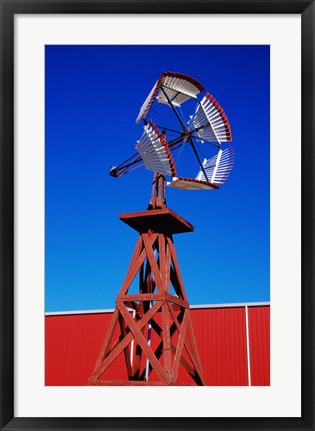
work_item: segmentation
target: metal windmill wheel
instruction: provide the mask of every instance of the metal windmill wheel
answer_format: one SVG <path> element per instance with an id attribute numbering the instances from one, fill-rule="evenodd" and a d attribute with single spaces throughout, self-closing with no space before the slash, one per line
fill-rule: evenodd
<path id="1" fill-rule="evenodd" d="M 223 109 L 213 96 L 207 92 L 200 101 L 197 96 L 205 89 L 198 81 L 191 77 L 181 73 L 163 72 L 153 87 L 142 106 L 135 123 L 143 122 L 143 132 L 135 146 L 138 153 L 119 165 L 111 168 L 110 172 L 112 176 L 118 177 L 143 165 L 149 170 L 172 178 L 167 182 L 167 186 L 185 190 L 206 190 L 217 189 L 227 180 L 234 163 L 234 147 L 222 148 L 222 143 L 232 142 L 231 128 L 228 119 Z M 196 161 L 197 168 L 195 177 L 189 177 L 182 175 L 179 163 L 175 159 L 175 154 L 180 152 L 183 146 L 189 146 L 191 150 L 191 158 Z M 147 120 L 150 111 L 157 112 L 159 104 L 167 105 L 170 109 L 177 122 L 177 128 L 172 128 L 165 124 L 161 125 L 151 120 Z M 186 122 L 180 107 L 188 101 L 195 101 L 195 109 Z M 200 146 L 206 155 L 202 161 Z M 156 105 L 157 109 L 152 111 Z"/>

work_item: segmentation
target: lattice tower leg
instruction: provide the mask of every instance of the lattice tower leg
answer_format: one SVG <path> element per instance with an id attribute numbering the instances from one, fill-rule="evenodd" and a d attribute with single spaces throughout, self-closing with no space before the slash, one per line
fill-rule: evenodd
<path id="1" fill-rule="evenodd" d="M 145 233 L 140 233 L 125 279 L 117 296 L 115 309 L 94 370 L 89 380 L 88 385 L 170 385 L 191 384 L 204 385 L 205 383 L 190 316 L 190 309 L 180 272 L 174 245 L 172 235 L 164 233 L 155 233 L 150 230 Z M 123 354 L 126 378 L 119 380 L 108 379 L 108 369 L 117 359 Z M 130 293 L 130 288 L 138 274 L 139 280 L 138 293 Z"/>

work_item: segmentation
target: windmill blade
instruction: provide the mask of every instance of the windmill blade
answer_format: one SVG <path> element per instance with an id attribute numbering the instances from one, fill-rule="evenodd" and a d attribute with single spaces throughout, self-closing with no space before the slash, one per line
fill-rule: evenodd
<path id="1" fill-rule="evenodd" d="M 197 80 L 187 75 L 173 72 L 163 72 L 157 81 L 141 107 L 136 122 L 138 125 L 141 120 L 145 120 L 154 101 L 157 95 L 158 103 L 170 104 L 169 101 L 175 106 L 179 106 L 187 100 L 191 98 L 196 98 L 197 93 L 198 94 L 205 89 Z"/>
<path id="2" fill-rule="evenodd" d="M 205 89 L 198 81 L 191 77 L 187 75 L 179 73 L 169 72 L 164 72 L 162 81 L 161 86 L 164 91 L 160 90 L 158 96 L 158 102 L 160 103 L 169 104 L 169 100 L 172 102 L 173 106 L 178 107 L 187 100 L 191 98 L 196 98 L 197 93 L 198 94 Z"/>
<path id="3" fill-rule="evenodd" d="M 153 87 L 143 104 L 140 109 L 139 113 L 137 117 L 136 122 L 138 124 L 140 123 L 141 119 L 145 120 L 153 103 L 156 96 L 160 87 L 161 82 L 163 77 L 163 75 L 160 76 L 160 77 Z"/>
<path id="4" fill-rule="evenodd" d="M 210 159 L 205 159 L 202 165 L 211 184 L 224 184 L 228 177 L 233 167 L 234 163 L 235 155 L 233 146 L 223 150 L 220 149 L 217 155 L 216 155 Z M 205 177 L 203 172 L 204 171 L 200 170 L 195 180 L 205 181 Z"/>
<path id="5" fill-rule="evenodd" d="M 215 184 L 211 184 L 210 182 L 189 178 L 175 178 L 177 177 L 173 178 L 172 182 L 167 182 L 167 186 L 183 190 L 207 190 L 218 189 L 219 187 Z"/>
<path id="6" fill-rule="evenodd" d="M 158 172 L 165 175 L 176 176 L 176 169 L 174 160 L 165 137 L 151 121 L 144 126 L 144 132 L 137 142 L 136 147 L 139 153 L 142 158 L 146 168 L 154 172 Z"/>
<path id="7" fill-rule="evenodd" d="M 232 137 L 230 125 L 227 117 L 223 109 L 212 95 L 207 93 L 197 105 L 195 112 L 189 121 L 189 125 L 195 129 L 195 133 L 202 139 L 209 142 L 216 142 L 220 145 L 221 142 L 228 142 L 232 141 Z"/>

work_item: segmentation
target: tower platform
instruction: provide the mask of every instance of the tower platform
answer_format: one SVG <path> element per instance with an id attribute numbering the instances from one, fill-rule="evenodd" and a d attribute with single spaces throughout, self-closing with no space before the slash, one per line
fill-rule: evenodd
<path id="1" fill-rule="evenodd" d="M 155 232 L 166 234 L 175 234 L 195 231 L 194 230 L 194 226 L 180 216 L 169 208 L 159 209 L 136 212 L 126 213 L 118 215 L 121 220 L 140 233 L 146 233 L 149 229 Z"/>

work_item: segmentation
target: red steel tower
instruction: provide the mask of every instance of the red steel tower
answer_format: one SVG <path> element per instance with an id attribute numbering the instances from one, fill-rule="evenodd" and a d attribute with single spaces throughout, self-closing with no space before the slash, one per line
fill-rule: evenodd
<path id="1" fill-rule="evenodd" d="M 178 373 L 180 364 L 192 378 L 192 384 L 205 385 L 190 317 L 190 307 L 181 276 L 173 239 L 174 234 L 194 231 L 193 226 L 165 205 L 165 179 L 163 175 L 155 174 L 152 198 L 147 211 L 122 214 L 118 217 L 140 234 L 138 238 L 125 279 L 116 298 L 116 307 L 93 372 L 89 380 L 89 385 L 179 385 Z M 106 371 L 121 353 L 124 357 L 128 380 L 118 381 L 106 380 Z M 138 293 L 128 293 L 137 274 L 139 279 Z M 159 340 L 154 346 L 150 343 L 153 330 Z M 116 327 L 119 327 L 119 337 L 114 336 Z M 151 380 L 153 374 L 155 379 Z"/>

